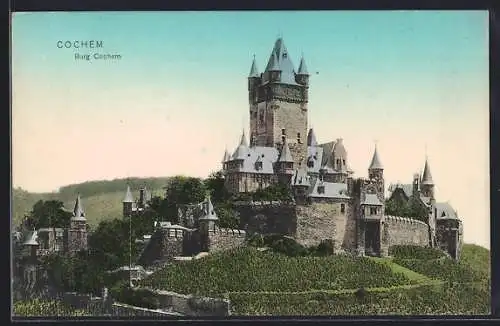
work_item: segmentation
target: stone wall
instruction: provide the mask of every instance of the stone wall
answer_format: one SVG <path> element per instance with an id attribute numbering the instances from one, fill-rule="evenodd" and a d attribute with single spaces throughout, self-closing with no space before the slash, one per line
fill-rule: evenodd
<path id="1" fill-rule="evenodd" d="M 233 205 L 233 209 L 240 215 L 240 229 L 246 230 L 250 234 L 255 232 L 264 233 L 277 233 L 291 236 L 295 236 L 297 228 L 297 216 L 296 205 L 292 203 L 287 203 L 276 201 L 270 202 L 235 202 Z"/>
<path id="2" fill-rule="evenodd" d="M 323 239 L 332 239 L 334 242 L 334 249 L 336 252 L 340 250 L 351 250 L 355 245 L 355 230 L 356 225 L 353 219 L 352 205 L 350 205 L 345 201 L 340 201 L 333 203 L 321 203 L 314 202 L 310 205 L 297 207 L 297 233 L 296 237 L 298 242 L 306 246 L 318 245 Z M 346 207 L 345 213 L 341 213 L 340 205 L 345 203 Z"/>
<path id="3" fill-rule="evenodd" d="M 390 216 L 385 216 L 385 223 L 386 232 L 383 232 L 382 240 L 385 240 L 387 246 L 402 245 L 411 245 L 428 246 L 429 242 L 429 229 L 427 224 L 421 221 L 414 219 Z"/>
<path id="4" fill-rule="evenodd" d="M 230 307 L 230 300 L 219 298 L 213 298 L 191 295 L 184 295 L 173 292 L 147 289 L 158 298 L 162 308 L 166 308 L 172 311 L 188 316 L 228 316 L 231 314 Z"/>
<path id="5" fill-rule="evenodd" d="M 215 229 L 209 230 L 208 238 L 209 244 L 209 251 L 213 252 L 230 249 L 236 247 L 240 245 L 244 242 L 246 236 L 246 232 L 242 230 L 226 229 L 216 227 Z"/>

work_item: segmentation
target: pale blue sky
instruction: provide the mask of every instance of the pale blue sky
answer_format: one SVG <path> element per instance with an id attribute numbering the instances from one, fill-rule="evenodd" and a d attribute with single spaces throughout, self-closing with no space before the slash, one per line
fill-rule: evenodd
<path id="1" fill-rule="evenodd" d="M 182 174 L 204 176 L 219 167 L 225 145 L 232 151 L 244 126 L 248 129 L 247 77 L 254 53 L 260 69 L 264 68 L 276 38 L 281 34 L 296 67 L 303 53 L 312 76 L 310 92 L 309 115 L 310 126 L 314 126 L 319 142 L 343 137 L 349 153 L 350 164 L 359 176 L 364 176 L 372 153 L 374 140 L 378 139 L 387 182 L 411 182 L 412 175 L 423 167 L 426 144 L 433 175 L 438 185 L 438 200 L 449 200 L 469 224 L 481 221 L 476 231 L 466 231 L 466 240 L 475 238 L 489 245 L 488 60 L 488 13 L 484 11 L 372 11 L 324 12 L 127 12 L 16 13 L 12 19 L 13 115 L 13 184 L 34 191 L 51 191 L 65 184 L 104 178 Z M 120 61 L 74 61 L 74 49 L 58 49 L 57 40 L 103 40 L 104 47 L 96 52 L 123 55 Z"/>

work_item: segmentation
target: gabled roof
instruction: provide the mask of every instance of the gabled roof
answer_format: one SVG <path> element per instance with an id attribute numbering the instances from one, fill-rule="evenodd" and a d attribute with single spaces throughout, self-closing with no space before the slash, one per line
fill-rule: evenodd
<path id="1" fill-rule="evenodd" d="M 305 75 L 309 75 L 307 67 L 305 61 L 304 56 L 302 56 L 301 60 L 299 65 L 298 74 Z"/>
<path id="2" fill-rule="evenodd" d="M 428 160 L 426 159 L 423 173 L 422 177 L 422 181 L 421 183 L 425 185 L 432 185 L 434 184 L 430 170 L 429 163 L 428 165 Z"/>
<path id="3" fill-rule="evenodd" d="M 133 198 L 130 188 L 130 186 L 127 186 L 127 189 L 124 200 L 123 199 L 123 203 L 132 203 L 134 201 Z"/>
<path id="4" fill-rule="evenodd" d="M 254 56 L 251 67 L 249 75 L 250 78 L 255 77 L 259 77 L 260 75 L 258 71 L 257 65 L 256 63 L 255 56 Z"/>
<path id="5" fill-rule="evenodd" d="M 287 49 L 284 43 L 282 38 L 278 38 L 276 41 L 265 70 L 266 72 L 270 71 L 277 70 L 281 71 L 281 78 L 279 82 L 287 84 L 298 85 L 295 80 L 295 70 L 289 54 Z"/>
<path id="6" fill-rule="evenodd" d="M 380 160 L 379 157 L 377 147 L 376 145 L 375 148 L 371 163 L 369 167 L 370 170 L 377 169 L 383 169 L 383 165 L 382 165 Z"/>
<path id="7" fill-rule="evenodd" d="M 411 184 L 392 184 L 388 186 L 388 191 L 391 192 L 391 197 L 392 195 L 392 193 L 397 189 L 401 189 L 408 198 L 409 198 L 412 196 L 413 192 L 413 185 Z"/>
<path id="8" fill-rule="evenodd" d="M 285 138 L 280 154 L 279 159 L 278 157 L 278 162 L 294 162 L 291 152 L 289 148 L 286 138 Z"/>
<path id="9" fill-rule="evenodd" d="M 347 195 L 347 184 L 343 183 L 337 183 L 325 182 L 320 180 L 316 178 L 313 182 L 312 188 L 308 196 L 315 198 L 328 198 L 343 199 L 347 199 L 351 198 Z M 324 192 L 319 192 L 318 189 L 319 185 L 324 187 Z"/>
<path id="10" fill-rule="evenodd" d="M 73 212 L 73 216 L 71 219 L 71 220 L 76 221 L 86 221 L 85 214 L 82 203 L 81 202 L 80 194 L 78 194 L 77 197 L 74 208 Z"/>

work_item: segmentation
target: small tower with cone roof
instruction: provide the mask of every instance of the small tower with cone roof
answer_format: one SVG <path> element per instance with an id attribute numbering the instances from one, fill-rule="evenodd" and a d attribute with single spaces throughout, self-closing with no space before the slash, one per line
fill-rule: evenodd
<path id="1" fill-rule="evenodd" d="M 421 192 L 423 196 L 433 199 L 435 198 L 434 187 L 434 183 L 430 169 L 428 158 L 426 158 L 424 169 L 422 176 L 421 183 Z"/>
<path id="2" fill-rule="evenodd" d="M 298 71 L 296 75 L 296 79 L 297 83 L 305 86 L 308 87 L 309 83 L 309 73 L 306 65 L 304 56 L 302 55 Z"/>
<path id="3" fill-rule="evenodd" d="M 134 202 L 130 187 L 128 184 L 125 196 L 122 202 L 123 212 L 123 218 L 130 218 L 132 217 L 133 209 L 133 204 Z"/>
<path id="4" fill-rule="evenodd" d="M 257 99 L 258 92 L 257 91 L 259 84 L 260 86 L 261 80 L 261 74 L 259 73 L 255 57 L 255 55 L 254 55 L 250 71 L 248 78 L 248 82 L 249 102 L 250 104 L 254 103 Z"/>
<path id="5" fill-rule="evenodd" d="M 385 190 L 384 175 L 383 176 L 384 169 L 379 156 L 377 144 L 375 144 L 374 152 L 372 158 L 370 165 L 368 169 L 368 173 L 369 179 L 375 181 L 377 184 L 377 191 L 382 194 L 382 198 L 383 198 Z"/>
<path id="6" fill-rule="evenodd" d="M 202 216 L 198 220 L 199 230 L 201 242 L 201 251 L 208 252 L 210 247 L 210 233 L 216 231 L 216 222 L 219 221 L 209 195 L 206 199 L 203 203 L 203 207 Z"/>
<path id="7" fill-rule="evenodd" d="M 275 167 L 279 177 L 280 182 L 286 184 L 290 184 L 291 177 L 294 173 L 294 159 L 290 150 L 288 143 L 285 137 L 281 149 L 277 162 Z"/>
<path id="8" fill-rule="evenodd" d="M 70 222 L 70 227 L 68 230 L 68 244 L 67 242 L 68 251 L 73 252 L 87 249 L 87 236 L 88 238 L 87 229 L 87 222 L 86 218 L 85 213 L 81 199 L 80 194 L 78 194 L 76 199 L 75 204 L 73 211 L 73 215 Z"/>

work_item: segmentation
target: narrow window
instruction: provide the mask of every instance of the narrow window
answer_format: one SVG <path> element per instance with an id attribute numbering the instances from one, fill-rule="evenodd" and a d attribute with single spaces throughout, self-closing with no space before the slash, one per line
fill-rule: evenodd
<path id="1" fill-rule="evenodd" d="M 301 134 L 299 133 L 297 133 L 297 141 L 300 145 L 301 143 Z"/>
<path id="2" fill-rule="evenodd" d="M 282 136 L 282 143 L 285 143 L 286 136 Z"/>
<path id="3" fill-rule="evenodd" d="M 282 130 L 282 135 L 286 135 L 286 130 L 287 129 L 283 128 L 282 128 L 281 132 Z"/>
<path id="4" fill-rule="evenodd" d="M 325 187 L 321 185 L 322 186 L 318 186 L 318 192 L 319 194 L 323 194 L 325 190 Z"/>
<path id="5" fill-rule="evenodd" d="M 341 204 L 341 213 L 345 213 L 345 204 Z"/>
<path id="6" fill-rule="evenodd" d="M 376 215 L 377 213 L 377 209 L 374 207 L 370 207 L 370 214 L 372 215 Z"/>
<path id="7" fill-rule="evenodd" d="M 342 160 L 344 166 L 346 164 L 345 160 L 346 159 Z"/>

